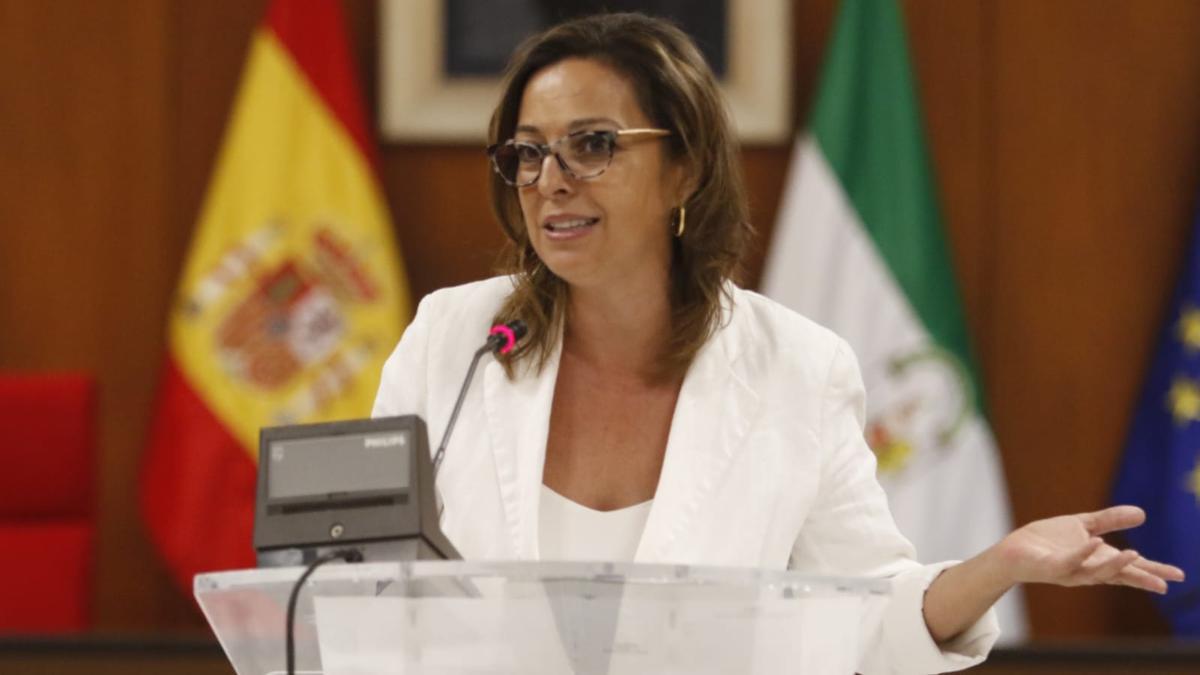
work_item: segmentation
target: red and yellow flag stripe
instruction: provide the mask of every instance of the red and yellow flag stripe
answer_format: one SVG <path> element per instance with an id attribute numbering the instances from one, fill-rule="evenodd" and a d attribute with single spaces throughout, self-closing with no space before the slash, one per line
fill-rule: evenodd
<path id="1" fill-rule="evenodd" d="M 367 416 L 382 364 L 411 314 L 408 291 L 375 168 L 360 97 L 347 47 L 341 7 L 335 0 L 276 0 L 255 34 L 224 142 L 186 261 L 169 324 L 169 352 L 143 480 L 143 508 L 152 537 L 186 588 L 196 572 L 252 565 L 251 533 L 258 432 L 264 426 Z"/>

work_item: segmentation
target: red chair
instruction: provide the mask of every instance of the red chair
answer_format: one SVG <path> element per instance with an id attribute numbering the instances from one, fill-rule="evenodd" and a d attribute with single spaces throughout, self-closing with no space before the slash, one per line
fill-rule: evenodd
<path id="1" fill-rule="evenodd" d="M 95 396 L 92 378 L 81 375 L 0 375 L 0 632 L 19 633 L 74 632 L 89 628 L 96 527 L 93 490 L 95 469 L 94 436 Z"/>

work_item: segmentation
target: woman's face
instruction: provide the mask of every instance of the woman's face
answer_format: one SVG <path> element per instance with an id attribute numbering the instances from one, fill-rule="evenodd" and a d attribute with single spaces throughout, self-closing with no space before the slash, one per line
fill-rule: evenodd
<path id="1" fill-rule="evenodd" d="M 592 288 L 615 285 L 648 288 L 650 284 L 666 283 L 670 262 L 670 210 L 682 201 L 682 170 L 678 163 L 668 161 L 664 140 L 652 136 L 618 137 L 610 165 L 600 176 L 586 179 L 575 178 L 564 172 L 553 154 L 542 161 L 541 174 L 534 184 L 518 189 L 521 209 L 532 246 L 550 270 L 573 286 Z M 515 139 L 549 144 L 575 131 L 647 128 L 654 126 L 639 106 L 631 84 L 615 70 L 593 59 L 566 59 L 536 72 L 528 82 L 522 96 Z"/>

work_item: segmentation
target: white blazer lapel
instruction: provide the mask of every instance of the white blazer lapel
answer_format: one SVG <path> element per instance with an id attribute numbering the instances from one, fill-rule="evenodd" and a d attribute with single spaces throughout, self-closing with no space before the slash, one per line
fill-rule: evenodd
<path id="1" fill-rule="evenodd" d="M 561 349 L 561 339 L 540 374 L 527 372 L 510 381 L 499 363 L 493 361 L 486 366 L 484 376 L 484 395 L 489 434 L 494 454 L 501 497 L 517 559 L 536 559 L 538 555 L 538 511 L 550 417 Z"/>
<path id="2" fill-rule="evenodd" d="M 698 354 L 685 377 L 676 406 L 659 483 L 644 532 L 635 557 L 637 562 L 686 562 L 674 557 L 672 547 L 687 530 L 699 508 L 711 494 L 732 461 L 743 449 L 745 437 L 758 412 L 760 398 L 738 375 L 736 366 L 737 342 L 728 325 Z"/>

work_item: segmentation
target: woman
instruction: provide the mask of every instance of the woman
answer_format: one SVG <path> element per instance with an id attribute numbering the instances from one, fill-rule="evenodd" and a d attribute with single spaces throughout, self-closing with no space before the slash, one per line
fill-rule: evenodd
<path id="1" fill-rule="evenodd" d="M 828 331 L 731 281 L 750 233 L 735 143 L 714 78 L 691 41 L 670 24 L 636 14 L 585 17 L 531 38 L 515 54 L 490 128 L 493 206 L 510 241 L 509 276 L 436 292 L 425 299 L 384 371 L 374 415 L 416 413 L 440 430 L 454 404 L 464 362 L 493 322 L 520 318 L 531 334 L 515 351 L 490 364 L 470 391 L 439 477 L 445 531 L 467 558 L 597 559 L 790 568 L 814 574 L 889 577 L 894 590 L 862 672 L 932 672 L 962 668 L 981 661 L 999 633 L 989 607 L 1014 583 L 1118 583 L 1160 592 L 1183 572 L 1105 545 L 1098 535 L 1140 524 L 1142 513 L 1132 506 L 1039 521 L 1019 529 L 973 560 L 922 566 L 890 517 L 862 431 L 865 399 L 855 359 L 844 342 Z"/>

